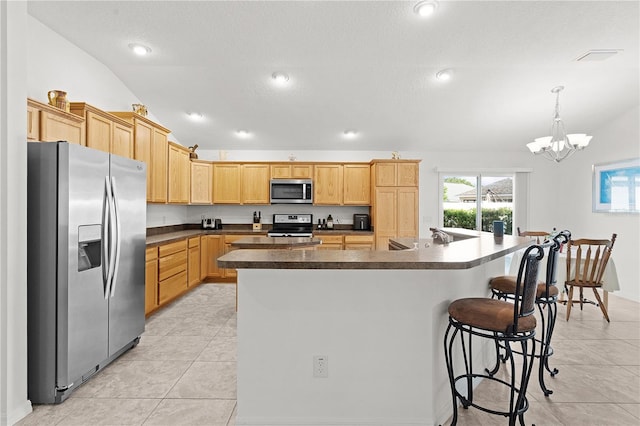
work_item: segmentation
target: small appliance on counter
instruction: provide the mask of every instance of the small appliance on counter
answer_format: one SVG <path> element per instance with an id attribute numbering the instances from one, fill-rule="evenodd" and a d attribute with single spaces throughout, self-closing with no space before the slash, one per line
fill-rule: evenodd
<path id="1" fill-rule="evenodd" d="M 354 214 L 353 225 L 353 229 L 355 230 L 366 231 L 370 231 L 370 218 L 368 214 Z"/>
<path id="2" fill-rule="evenodd" d="M 217 230 L 222 229 L 222 224 L 221 219 L 202 218 L 202 228 L 204 229 L 208 229 Z"/>

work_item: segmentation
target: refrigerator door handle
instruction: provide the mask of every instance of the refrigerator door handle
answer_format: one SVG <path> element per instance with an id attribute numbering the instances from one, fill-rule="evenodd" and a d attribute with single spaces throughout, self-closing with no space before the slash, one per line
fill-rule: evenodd
<path id="1" fill-rule="evenodd" d="M 113 253 L 114 261 L 114 265 L 112 281 L 111 286 L 111 297 L 113 297 L 115 293 L 116 283 L 119 267 L 120 262 L 121 240 L 121 223 L 120 212 L 118 204 L 118 197 L 116 189 L 116 181 L 114 176 L 111 179 L 113 203 L 114 207 L 114 216 L 113 221 L 115 225 L 114 227 L 115 233 L 115 253 Z"/>
<path id="2" fill-rule="evenodd" d="M 109 287 L 110 273 L 109 264 L 110 266 L 109 257 L 109 237 L 110 215 L 110 206 L 111 202 L 109 181 L 108 176 L 105 179 L 104 199 L 103 206 L 102 233 L 101 253 L 103 282 L 104 288 L 104 298 L 107 299 L 109 295 Z"/>
<path id="3" fill-rule="evenodd" d="M 113 278 L 115 263 L 116 238 L 115 237 L 115 209 L 111 183 L 109 177 L 106 177 L 107 189 L 107 196 L 109 199 L 109 213 L 108 234 L 108 267 L 107 286 L 105 294 L 105 299 L 108 298 L 111 293 L 111 288 L 113 284 Z"/>

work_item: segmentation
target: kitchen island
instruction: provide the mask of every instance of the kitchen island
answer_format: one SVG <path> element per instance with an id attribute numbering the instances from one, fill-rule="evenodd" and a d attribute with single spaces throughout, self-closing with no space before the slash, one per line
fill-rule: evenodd
<path id="1" fill-rule="evenodd" d="M 446 230 L 454 235 L 454 241 L 447 245 L 436 244 L 430 239 L 411 241 L 398 239 L 396 248 L 410 247 L 406 250 L 385 251 L 236 250 L 218 258 L 220 266 L 238 269 L 238 317 L 237 424 L 328 425 L 429 425 L 442 423 L 451 415 L 451 399 L 443 352 L 443 337 L 448 318 L 447 307 L 450 302 L 461 297 L 487 296 L 489 277 L 504 274 L 504 256 L 530 244 L 529 239 L 507 236 L 498 242 L 488 233 L 459 230 Z M 492 347 L 476 345 L 478 366 L 496 361 Z M 324 358 L 322 371 L 314 370 L 316 357 Z M 327 377 L 313 377 L 325 372 Z"/>

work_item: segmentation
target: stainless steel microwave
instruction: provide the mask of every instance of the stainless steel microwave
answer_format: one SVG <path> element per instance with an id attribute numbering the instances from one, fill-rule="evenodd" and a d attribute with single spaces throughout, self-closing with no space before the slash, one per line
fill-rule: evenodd
<path id="1" fill-rule="evenodd" d="M 312 180 L 308 179 L 272 179 L 270 182 L 270 202 L 273 204 L 313 204 L 313 187 Z"/>

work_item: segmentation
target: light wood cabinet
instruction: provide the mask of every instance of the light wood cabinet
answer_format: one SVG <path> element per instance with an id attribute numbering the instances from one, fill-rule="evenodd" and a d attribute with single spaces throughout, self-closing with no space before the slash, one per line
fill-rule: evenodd
<path id="1" fill-rule="evenodd" d="M 231 163 L 213 163 L 213 204 L 241 204 L 241 164 Z"/>
<path id="2" fill-rule="evenodd" d="M 114 111 L 109 113 L 114 115 L 133 125 L 133 148 L 134 158 L 138 160 L 143 161 L 147 164 L 147 201 L 154 203 L 166 203 L 168 193 L 167 186 L 168 152 L 168 136 L 170 130 L 140 115 L 133 112 L 122 112 Z"/>
<path id="3" fill-rule="evenodd" d="M 343 235 L 324 235 L 316 235 L 315 238 L 321 239 L 321 244 L 314 247 L 317 250 L 343 250 Z"/>
<path id="4" fill-rule="evenodd" d="M 374 160 L 372 167 L 372 179 L 374 186 L 372 205 L 372 223 L 375 233 L 375 249 L 380 250 L 387 250 L 389 239 L 395 237 L 419 237 L 419 224 L 418 220 L 419 208 L 419 191 L 418 187 L 419 181 L 419 160 Z"/>
<path id="5" fill-rule="evenodd" d="M 371 183 L 370 164 L 343 164 L 343 178 L 344 182 L 343 193 L 343 205 L 370 205 L 371 195 Z"/>
<path id="6" fill-rule="evenodd" d="M 374 250 L 374 239 L 373 235 L 344 235 L 344 250 Z"/>
<path id="7" fill-rule="evenodd" d="M 242 204 L 270 204 L 270 189 L 269 182 L 270 168 L 268 164 L 243 164 L 242 167 L 241 180 L 242 184 L 241 201 Z"/>
<path id="8" fill-rule="evenodd" d="M 213 167 L 211 163 L 198 160 L 190 160 L 190 204 L 212 204 L 213 200 L 212 188 L 213 180 Z"/>
<path id="9" fill-rule="evenodd" d="M 224 236 L 220 235 L 207 235 L 202 238 L 207 242 L 203 244 L 207 253 L 205 261 L 206 271 L 206 277 L 211 278 L 219 278 L 223 276 L 223 269 L 218 266 L 217 262 L 217 258 L 221 256 L 224 252 Z"/>
<path id="10" fill-rule="evenodd" d="M 419 182 L 418 178 L 419 174 L 419 163 L 415 160 L 374 160 L 375 186 L 419 186 Z"/>
<path id="11" fill-rule="evenodd" d="M 295 163 L 278 163 L 276 164 L 271 164 L 270 167 L 271 172 L 269 176 L 273 179 L 313 179 L 313 164 Z"/>
<path id="12" fill-rule="evenodd" d="M 146 248 L 145 280 L 145 314 L 147 315 L 159 307 L 158 295 L 158 247 Z"/>
<path id="13" fill-rule="evenodd" d="M 122 156 L 128 158 L 133 158 L 133 125 L 128 122 L 105 111 L 83 102 L 70 102 L 70 112 L 85 119 L 85 142 L 88 147 Z"/>
<path id="14" fill-rule="evenodd" d="M 190 162 L 189 158 L 190 154 L 187 148 L 173 142 L 168 142 L 168 203 L 185 204 L 189 203 L 190 195 Z"/>
<path id="15" fill-rule="evenodd" d="M 27 141 L 40 141 L 40 110 L 35 106 L 29 103 L 29 100 L 27 103 Z"/>
<path id="16" fill-rule="evenodd" d="M 34 141 L 52 142 L 59 141 L 65 141 L 76 144 L 85 145 L 85 122 L 84 118 L 78 116 L 47 104 L 28 98 L 27 101 L 27 139 Z"/>
<path id="17" fill-rule="evenodd" d="M 174 299 L 186 291 L 188 287 L 187 282 L 187 239 L 182 240 L 158 246 L 158 278 L 159 282 L 158 291 L 158 299 L 160 306 Z"/>
<path id="18" fill-rule="evenodd" d="M 239 235 L 233 234 L 235 235 L 224 235 L 224 254 L 234 250 L 236 249 L 231 245 L 232 242 L 242 238 L 255 236 L 253 235 Z M 231 269 L 226 268 L 222 269 L 223 273 L 223 277 L 230 278 L 237 277 L 237 273 L 236 269 Z"/>
<path id="19" fill-rule="evenodd" d="M 343 168 L 342 164 L 323 164 L 314 166 L 314 196 L 313 205 L 338 205 L 342 204 L 343 196 Z"/>
<path id="20" fill-rule="evenodd" d="M 188 238 L 188 279 L 187 283 L 188 287 L 193 287 L 201 282 L 201 270 L 200 266 L 201 258 L 201 251 L 200 236 Z"/>

